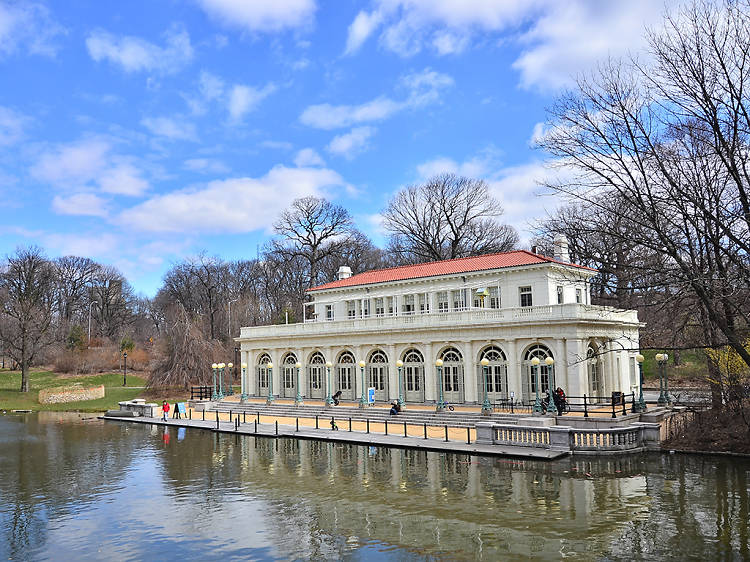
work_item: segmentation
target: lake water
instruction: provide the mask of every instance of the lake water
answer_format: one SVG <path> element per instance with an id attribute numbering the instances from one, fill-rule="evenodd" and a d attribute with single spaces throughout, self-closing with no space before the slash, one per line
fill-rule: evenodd
<path id="1" fill-rule="evenodd" d="M 552 463 L 244 436 L 97 420 L 85 414 L 0 415 L 0 560 L 277 560 L 300 559 L 398 560 L 445 559 L 513 560 L 538 559 L 612 560 L 665 559 L 749 560 L 748 523 L 750 460 L 671 454 L 642 454 L 610 460 L 572 457 Z"/>

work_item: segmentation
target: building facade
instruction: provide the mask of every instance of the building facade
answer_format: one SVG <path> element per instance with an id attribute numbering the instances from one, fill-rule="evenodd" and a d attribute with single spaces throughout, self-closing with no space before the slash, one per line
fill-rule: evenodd
<path id="1" fill-rule="evenodd" d="M 612 391 L 631 392 L 637 387 L 637 356 L 640 324 L 635 311 L 590 305 L 589 280 L 597 271 L 567 263 L 567 241 L 558 239 L 554 260 L 525 250 L 372 271 L 352 276 L 343 266 L 336 281 L 312 289 L 304 323 L 242 328 L 238 339 L 243 361 L 242 393 L 249 396 L 324 399 L 340 390 L 342 399 L 360 400 L 366 390 L 374 389 L 376 402 L 402 399 L 407 403 L 438 402 L 441 390 L 445 403 L 482 403 L 485 393 L 491 402 L 512 398 L 528 402 L 551 386 L 561 386 L 569 396 L 608 396 Z M 532 366 L 534 356 L 541 360 L 539 367 Z"/>

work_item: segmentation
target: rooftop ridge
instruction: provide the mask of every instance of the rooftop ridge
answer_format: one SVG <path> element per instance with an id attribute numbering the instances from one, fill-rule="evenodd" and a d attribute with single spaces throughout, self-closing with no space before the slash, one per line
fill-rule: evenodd
<path id="1" fill-rule="evenodd" d="M 364 285 L 370 285 L 392 281 L 400 281 L 438 276 L 462 272 L 456 271 L 430 272 L 430 269 L 440 265 L 447 266 L 464 261 L 471 261 L 478 262 L 479 268 L 465 270 L 466 273 L 511 267 L 544 263 L 553 263 L 593 271 L 597 271 L 588 267 L 562 261 L 521 249 L 473 256 L 467 256 L 445 260 L 437 260 L 423 263 L 403 265 L 365 271 L 344 279 L 339 279 L 310 288 L 306 292 Z M 526 256 L 534 261 L 525 263 L 487 264 L 487 267 L 481 267 L 481 261 L 490 261 L 501 256 L 514 256 Z M 401 272 L 403 276 L 393 277 L 394 272 Z"/>

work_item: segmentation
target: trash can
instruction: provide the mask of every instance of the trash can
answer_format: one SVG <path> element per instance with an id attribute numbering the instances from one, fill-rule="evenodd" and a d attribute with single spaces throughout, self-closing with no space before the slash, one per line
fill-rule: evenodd
<path id="1" fill-rule="evenodd" d="M 613 391 L 612 394 L 612 405 L 620 405 L 623 403 L 624 397 L 624 393 L 620 391 Z"/>

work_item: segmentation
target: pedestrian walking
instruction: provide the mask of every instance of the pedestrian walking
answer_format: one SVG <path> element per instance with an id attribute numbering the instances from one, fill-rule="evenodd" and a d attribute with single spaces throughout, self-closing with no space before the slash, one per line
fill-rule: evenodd
<path id="1" fill-rule="evenodd" d="M 168 421 L 168 416 L 170 409 L 170 407 L 166 400 L 164 400 L 162 406 L 163 417 L 163 421 Z"/>

